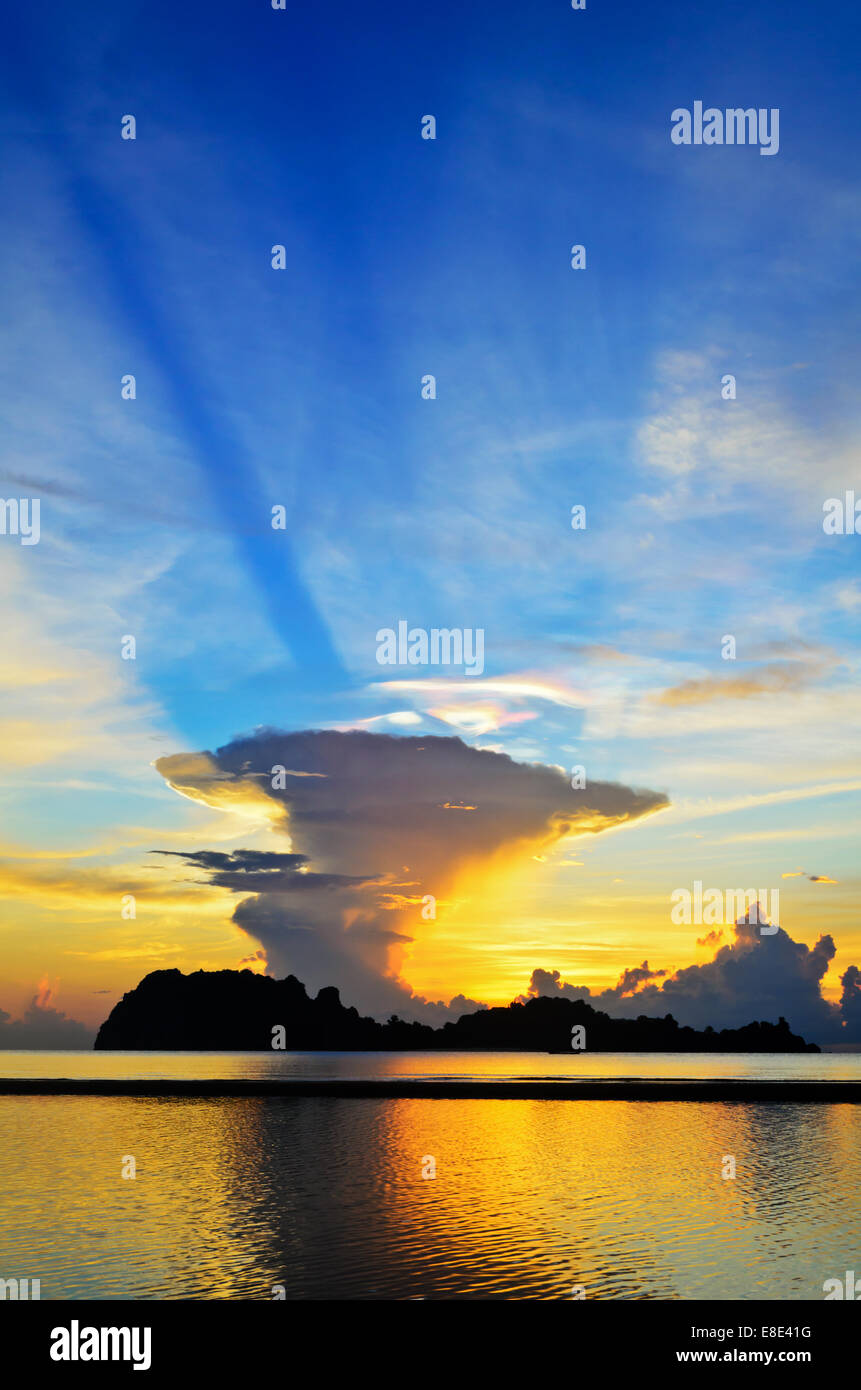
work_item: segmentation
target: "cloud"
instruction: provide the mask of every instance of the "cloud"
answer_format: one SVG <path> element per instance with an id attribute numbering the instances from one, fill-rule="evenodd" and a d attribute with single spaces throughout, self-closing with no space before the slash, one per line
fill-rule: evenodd
<path id="1" fill-rule="evenodd" d="M 570 999 L 580 999 L 587 998 L 591 992 L 589 987 L 563 982 L 559 970 L 548 971 L 541 968 L 535 968 L 532 973 L 526 995 L 519 996 L 520 1002 L 526 1002 L 530 998 L 544 996 L 553 996 L 557 994 Z"/>
<path id="2" fill-rule="evenodd" d="M 854 779 L 846 781 L 784 788 L 774 792 L 762 793 L 744 793 L 720 799 L 712 798 L 707 800 L 681 799 L 673 804 L 669 813 L 674 819 L 695 820 L 749 810 L 763 806 L 775 805 L 846 794 L 861 790 L 861 780 Z M 721 843 L 730 843 L 739 838 L 748 839 L 746 832 L 742 837 L 726 837 Z M 774 837 L 775 831 L 763 832 L 769 838 Z"/>
<path id="3" fill-rule="evenodd" d="M 68 859 L 57 855 L 56 859 L 32 859 L 21 863 L 0 858 L 0 898 L 14 898 L 48 909 L 68 909 L 70 905 L 96 912 L 117 913 L 124 895 L 130 894 L 172 910 L 200 910 L 203 896 L 200 890 L 193 896 L 174 881 L 167 881 L 155 866 L 145 868 L 129 865 L 87 865 L 82 869 L 68 866 Z M 207 890 L 208 901 L 215 907 L 220 896 Z"/>
<path id="4" fill-rule="evenodd" d="M 808 874 L 802 869 L 790 872 L 785 872 L 780 875 L 782 879 L 801 877 L 806 877 L 809 881 L 818 884 L 835 885 L 840 882 L 826 875 Z"/>
<path id="5" fill-rule="evenodd" d="M 621 996 L 635 993 L 640 985 L 650 980 L 663 977 L 668 973 L 664 970 L 653 971 L 649 968 L 648 962 L 644 961 L 641 966 L 625 969 L 616 987 L 616 991 Z"/>
<path id="6" fill-rule="evenodd" d="M 709 677 L 702 679 L 692 679 L 665 690 L 654 697 L 657 703 L 670 706 L 692 705 L 720 699 L 744 699 L 763 694 L 785 693 L 806 688 L 822 670 L 827 669 L 824 662 L 818 667 L 788 661 L 773 663 L 747 675 L 732 677 Z"/>
<path id="7" fill-rule="evenodd" d="M 589 701 L 582 690 L 576 689 L 562 681 L 539 674 L 525 673 L 516 675 L 479 679 L 424 678 L 410 679 L 405 678 L 380 682 L 369 688 L 374 692 L 381 690 L 412 693 L 420 695 L 455 694 L 482 698 L 491 693 L 507 698 L 539 699 L 565 708 L 579 709 Z"/>
<path id="8" fill-rule="evenodd" d="M 861 1041 L 861 973 L 851 965 L 842 978 L 844 989 L 840 1005 L 831 1004 L 821 996 L 821 983 L 836 952 L 832 936 L 823 934 L 812 948 L 793 940 L 782 928 L 773 935 L 762 935 L 757 924 L 744 917 L 734 924 L 734 940 L 718 949 L 712 961 L 682 968 L 658 985 L 648 983 L 631 994 L 621 988 L 635 978 L 637 971 L 625 971 L 617 986 L 597 993 L 561 981 L 559 971 L 533 970 L 528 993 L 580 998 L 616 1017 L 661 1016 L 671 1012 L 679 1023 L 697 1028 L 735 1028 L 756 1020 L 775 1022 L 783 1015 L 794 1030 L 815 1043 Z M 706 944 L 713 933 L 697 944 Z"/>
<path id="9" fill-rule="evenodd" d="M 836 602 L 844 611 L 853 613 L 861 606 L 861 584 L 857 581 L 851 581 L 837 588 L 835 596 Z"/>
<path id="10" fill-rule="evenodd" d="M 0 667 L 0 735 L 8 765 L 25 775 L 40 767 L 54 776 L 84 766 L 89 777 L 105 769 L 113 780 L 138 782 L 152 755 L 149 740 L 163 716 L 159 706 L 137 686 L 133 674 L 122 670 L 123 663 L 105 653 L 103 631 L 94 634 L 88 596 L 78 595 L 78 603 L 68 602 L 68 580 L 66 568 L 52 569 L 57 557 L 50 538 L 44 538 L 44 561 L 36 577 L 22 557 L 5 548 L 0 556 L 0 599 L 4 607 L 4 636 Z M 108 591 L 97 606 L 104 626 L 104 613 L 115 593 Z M 39 590 L 41 580 L 51 597 L 46 601 Z"/>
<path id="11" fill-rule="evenodd" d="M 781 522 L 785 530 L 821 512 L 821 499 L 840 488 L 842 479 L 853 476 L 852 458 L 858 446 L 851 437 L 841 436 L 826 440 L 793 414 L 793 397 L 765 380 L 748 378 L 746 390 L 733 402 L 723 400 L 717 387 L 724 368 L 719 365 L 720 354 L 712 348 L 707 355 L 667 352 L 659 355 L 656 366 L 659 388 L 654 395 L 654 412 L 642 423 L 637 436 L 639 462 L 668 485 L 663 493 L 635 498 L 638 506 L 651 509 L 666 522 L 697 516 L 713 519 L 727 512 L 749 511 L 762 494 L 771 494 L 777 486 L 782 500 Z"/>
<path id="12" fill-rule="evenodd" d="M 843 987 L 840 1004 L 840 1009 L 845 1027 L 845 1041 L 861 1039 L 861 972 L 855 965 L 850 965 L 841 978 L 841 983 Z"/>
<path id="13" fill-rule="evenodd" d="M 521 723 L 538 717 L 536 712 L 526 710 L 509 712 L 500 702 L 486 702 L 473 704 L 454 704 L 446 706 L 433 706 L 428 709 L 428 714 L 444 723 L 470 734 L 480 735 L 508 725 Z"/>
<path id="14" fill-rule="evenodd" d="M 95 1035 L 92 1029 L 51 1006 L 50 1001 L 52 992 L 43 982 L 21 1019 L 13 1020 L 8 1013 L 0 1008 L 0 1049 L 46 1050 L 55 1049 L 88 1049 L 92 1047 Z"/>
<path id="15" fill-rule="evenodd" d="M 204 870 L 213 885 L 242 893 L 282 893 L 309 892 L 357 887 L 365 883 L 378 883 L 380 879 L 370 876 L 312 873 L 308 871 L 308 860 L 306 855 L 242 849 L 228 853 L 207 851 L 190 852 L 162 850 L 152 852 L 180 858 L 192 866 Z"/>
<path id="16" fill-rule="evenodd" d="M 262 946 L 273 972 L 296 973 L 311 990 L 335 984 L 351 1004 L 376 1015 L 387 1011 L 439 1020 L 442 1006 L 414 995 L 402 972 L 412 940 L 433 925 L 424 921 L 420 904 L 430 894 L 442 911 L 458 878 L 504 854 L 506 867 L 573 834 L 593 834 L 647 815 L 668 805 L 663 794 L 597 781 L 575 792 L 560 768 L 515 762 L 505 754 L 469 747 L 456 737 L 400 737 L 367 731 L 309 731 L 288 733 L 270 729 L 231 742 L 216 752 L 160 758 L 155 766 L 175 790 L 213 807 L 251 805 L 259 817 L 264 802 L 269 803 L 268 823 L 290 839 L 290 853 L 193 851 L 180 857 L 213 883 L 247 895 L 236 907 L 232 919 Z M 277 765 L 323 776 L 284 780 L 271 775 Z"/>
<path id="17" fill-rule="evenodd" d="M 257 971 L 259 973 L 267 973 L 268 969 L 268 964 L 265 951 L 260 948 L 251 955 L 241 958 L 239 962 L 239 968 L 247 967 Z"/>
<path id="18" fill-rule="evenodd" d="M 563 983 L 558 969 L 551 972 L 541 969 L 534 969 L 526 995 L 519 998 L 522 1003 L 530 998 L 558 995 L 571 999 L 586 999 L 602 1008 L 616 1007 L 622 999 L 638 995 L 639 986 L 651 980 L 664 977 L 667 971 L 652 971 L 645 960 L 640 967 L 625 968 L 616 986 L 601 992 L 600 996 L 593 996 L 589 987 Z"/>
<path id="19" fill-rule="evenodd" d="M 421 1020 L 435 1027 L 439 1027 L 449 1021 L 454 1021 L 462 1015 L 484 1010 L 488 1007 L 485 1003 L 474 1000 L 460 993 L 452 998 L 447 1005 L 442 1001 L 425 1003 Z"/>
<path id="20" fill-rule="evenodd" d="M 396 728 L 421 725 L 423 721 L 422 715 L 411 710 L 392 711 L 387 714 L 355 719 L 347 722 L 341 721 L 334 722 L 327 727 L 343 732 L 364 728 L 371 729 L 378 725 L 390 725 Z M 321 774 L 304 774 L 308 775 L 323 775 Z"/>

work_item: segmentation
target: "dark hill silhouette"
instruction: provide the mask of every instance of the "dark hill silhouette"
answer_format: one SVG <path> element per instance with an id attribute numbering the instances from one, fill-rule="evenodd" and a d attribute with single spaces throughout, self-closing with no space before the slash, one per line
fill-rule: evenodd
<path id="1" fill-rule="evenodd" d="M 96 1050 L 172 1050 L 271 1051 L 274 1027 L 283 1026 L 285 1050 L 400 1050 L 423 1049 L 570 1052 L 573 1026 L 583 1025 L 587 1051 L 818 1052 L 820 1048 L 791 1033 L 788 1023 L 753 1022 L 739 1029 L 698 1031 L 681 1025 L 669 1014 L 662 1018 L 613 1019 L 582 1001 L 541 997 L 467 1014 L 439 1029 L 393 1017 L 384 1025 L 341 1003 L 337 987 L 322 988 L 313 1000 L 294 975 L 281 980 L 247 971 L 196 972 L 187 976 L 175 969 L 152 972 L 117 1004 L 99 1030 L 95 1043 Z"/>

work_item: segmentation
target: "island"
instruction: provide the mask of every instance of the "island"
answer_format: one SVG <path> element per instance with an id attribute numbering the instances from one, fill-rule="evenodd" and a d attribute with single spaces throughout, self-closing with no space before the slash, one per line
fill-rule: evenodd
<path id="1" fill-rule="evenodd" d="M 469 1013 L 438 1028 L 393 1017 L 382 1023 L 342 1003 L 337 987 L 322 987 L 313 999 L 293 974 L 281 980 L 247 970 L 184 973 L 173 969 L 152 972 L 122 998 L 99 1029 L 95 1050 L 154 1051 L 402 1051 L 407 1050 L 576 1052 L 676 1052 L 817 1053 L 819 1047 L 792 1033 L 788 1021 L 753 1021 L 741 1028 L 699 1030 L 683 1026 L 669 1013 L 663 1017 L 612 1018 L 583 1001 L 541 996 Z"/>

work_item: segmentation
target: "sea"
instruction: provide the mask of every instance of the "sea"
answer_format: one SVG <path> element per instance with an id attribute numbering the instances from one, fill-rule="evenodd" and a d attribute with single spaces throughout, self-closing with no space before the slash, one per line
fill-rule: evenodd
<path id="1" fill-rule="evenodd" d="M 861 1267 L 861 1105 L 781 1102 L 289 1097 L 0 1096 L 0 1279 L 38 1279 L 42 1300 L 501 1299 L 822 1300 L 824 1282 Z M 861 1054 L 547 1054 L 499 1052 L 443 1053 L 128 1053 L 0 1051 L 0 1076 L 139 1079 L 392 1078 L 558 1079 L 587 1078 L 861 1080 Z"/>

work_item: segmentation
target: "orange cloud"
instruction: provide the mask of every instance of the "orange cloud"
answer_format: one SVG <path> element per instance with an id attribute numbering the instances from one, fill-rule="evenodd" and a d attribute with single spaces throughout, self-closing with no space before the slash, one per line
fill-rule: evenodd
<path id="1" fill-rule="evenodd" d="M 749 676 L 725 677 L 710 676 L 699 680 L 690 680 L 669 688 L 652 698 L 660 705 L 679 706 L 698 704 L 716 700 L 745 699 L 762 694 L 786 693 L 803 689 L 809 685 L 814 675 L 825 668 L 825 662 L 815 668 L 806 664 L 784 662 L 772 664 Z"/>

